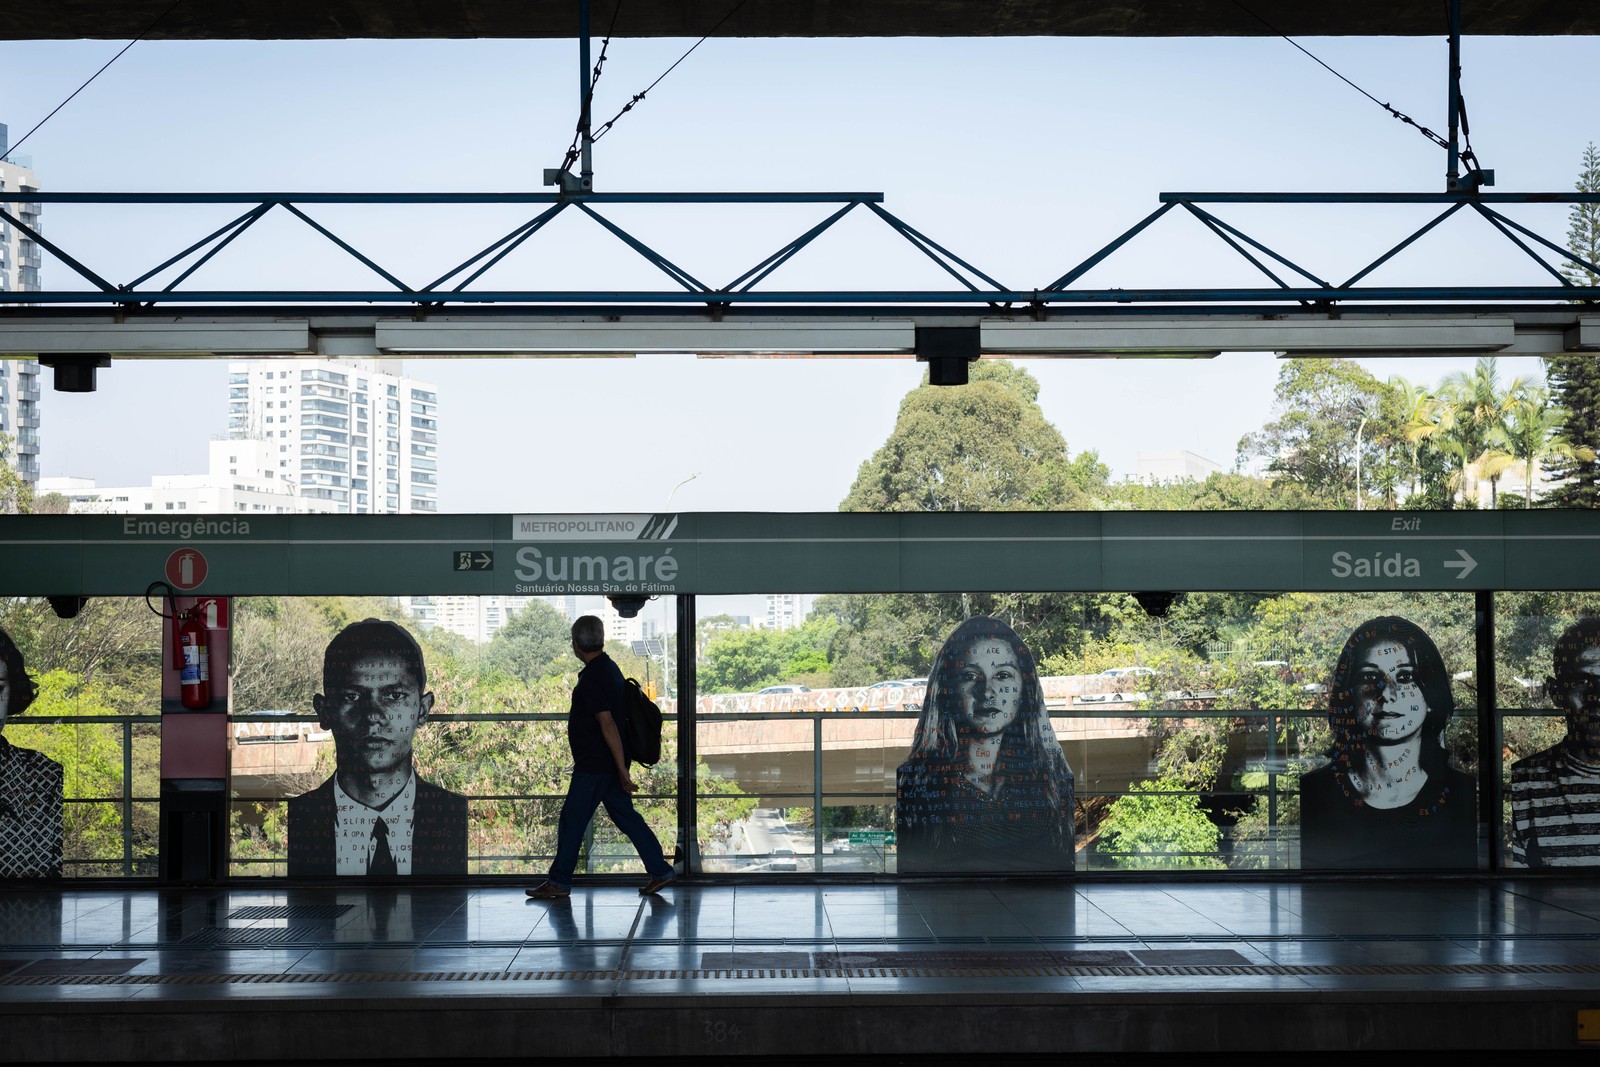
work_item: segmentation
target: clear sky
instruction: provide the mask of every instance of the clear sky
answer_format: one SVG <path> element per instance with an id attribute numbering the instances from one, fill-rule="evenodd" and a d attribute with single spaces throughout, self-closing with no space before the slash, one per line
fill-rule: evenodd
<path id="1" fill-rule="evenodd" d="M 1445 154 L 1279 39 L 714 40 L 707 42 L 596 146 L 597 187 L 604 190 L 882 190 L 888 208 L 1011 287 L 1042 286 L 1155 207 L 1162 190 L 1442 190 Z M 21 147 L 50 191 L 532 190 L 569 144 L 576 110 L 576 44 L 561 41 L 141 42 Z M 922 372 L 914 361 L 645 359 L 410 361 L 410 371 L 439 385 L 441 500 L 444 511 L 630 511 L 659 509 L 684 477 L 673 506 L 687 510 L 832 510 L 892 427 L 898 403 Z M 1211 361 L 1032 361 L 1044 410 L 1076 452 L 1094 448 L 1118 475 L 1133 472 L 1137 451 L 1185 448 L 1231 467 L 1238 438 L 1269 419 L 1277 359 L 1227 353 Z M 97 395 L 44 394 L 41 470 L 122 485 L 205 468 L 205 440 L 226 431 L 225 363 L 122 362 L 103 372 Z M 1583 148 L 1600 130 L 1579 77 L 1600 59 L 1596 38 L 1467 39 L 1462 54 L 1474 146 L 1504 191 L 1570 190 Z M 656 207 L 617 215 L 706 281 L 732 277 L 820 215 L 768 209 L 738 215 Z M 1398 208 L 1345 212 L 1280 208 L 1223 213 L 1325 276 L 1353 272 L 1424 216 Z M 1441 133 L 1445 129 L 1444 39 L 1340 39 L 1302 42 L 1358 84 Z M 127 280 L 215 225 L 206 214 L 163 233 L 158 215 L 46 207 L 45 230 L 116 281 Z M 113 42 L 0 42 L 0 116 L 16 140 L 121 46 Z M 422 283 L 495 235 L 507 216 L 450 217 L 418 211 L 340 217 L 400 277 Z M 938 284 L 921 262 L 863 216 L 773 276 L 783 287 L 910 288 Z M 1256 283 L 1196 222 L 1173 216 L 1084 281 L 1123 287 Z M 281 224 L 253 234 L 206 269 L 205 281 L 285 287 L 368 285 L 334 250 Z M 1459 219 L 1377 277 L 1397 284 L 1541 281 L 1471 220 Z M 507 263 L 505 278 L 533 284 L 628 286 L 649 277 L 605 236 L 574 221 Z M 615 41 L 595 103 L 604 119 L 664 70 L 688 41 Z M 1464 361 L 1370 361 L 1374 372 L 1434 381 Z M 1533 208 L 1518 215 L 1559 240 L 1564 216 Z M 1505 360 L 1504 374 L 1537 374 L 1536 363 Z M 47 286 L 63 274 L 46 258 Z"/>

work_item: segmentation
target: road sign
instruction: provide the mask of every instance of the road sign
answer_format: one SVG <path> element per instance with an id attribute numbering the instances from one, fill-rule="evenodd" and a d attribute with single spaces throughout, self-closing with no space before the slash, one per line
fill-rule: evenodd
<path id="1" fill-rule="evenodd" d="M 853 846 L 859 845 L 876 846 L 882 846 L 887 843 L 892 843 L 894 836 L 893 832 L 884 830 L 859 830 L 851 829 L 849 833 L 849 843 Z"/>
<path id="2" fill-rule="evenodd" d="M 493 571 L 494 556 L 493 552 L 479 550 L 458 550 L 453 553 L 453 569 L 458 572 L 469 571 Z"/>

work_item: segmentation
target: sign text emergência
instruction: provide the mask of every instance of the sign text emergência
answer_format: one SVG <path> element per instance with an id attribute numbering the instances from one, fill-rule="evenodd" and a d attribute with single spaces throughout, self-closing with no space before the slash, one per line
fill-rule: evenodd
<path id="1" fill-rule="evenodd" d="M 658 554 L 579 555 L 547 554 L 531 545 L 517 550 L 515 576 L 517 580 L 516 592 L 537 594 L 622 592 L 675 593 L 679 564 L 669 547 Z"/>
<path id="2" fill-rule="evenodd" d="M 131 518 L 123 519 L 122 530 L 123 536 L 149 536 L 186 540 L 209 537 L 249 536 L 250 532 L 249 522 L 244 519 L 151 520 Z"/>

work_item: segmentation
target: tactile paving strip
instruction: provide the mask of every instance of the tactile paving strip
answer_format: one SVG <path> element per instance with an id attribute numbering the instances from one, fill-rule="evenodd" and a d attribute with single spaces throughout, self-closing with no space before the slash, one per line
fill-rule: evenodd
<path id="1" fill-rule="evenodd" d="M 1193 977 L 1433 975 L 1539 975 L 1600 973 L 1599 962 L 1587 964 L 1444 964 L 1188 966 L 1083 966 L 1059 965 L 1007 966 L 898 966 L 826 968 L 760 968 L 738 969 L 697 968 L 679 969 L 377 972 L 264 974 L 18 975 L 0 976 L 0 986 L 157 986 L 242 984 L 319 984 L 455 982 L 488 982 L 706 980 L 865 979 L 1028 977 Z"/>

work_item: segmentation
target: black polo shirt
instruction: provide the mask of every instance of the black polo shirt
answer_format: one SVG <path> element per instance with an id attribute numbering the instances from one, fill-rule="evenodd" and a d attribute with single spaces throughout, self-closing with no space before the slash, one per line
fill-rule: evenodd
<path id="1" fill-rule="evenodd" d="M 616 774 L 616 762 L 600 728 L 597 716 L 599 712 L 609 711 L 621 737 L 625 730 L 624 682 L 620 667 L 603 651 L 581 670 L 572 695 L 568 724 L 568 738 L 576 772 Z"/>

